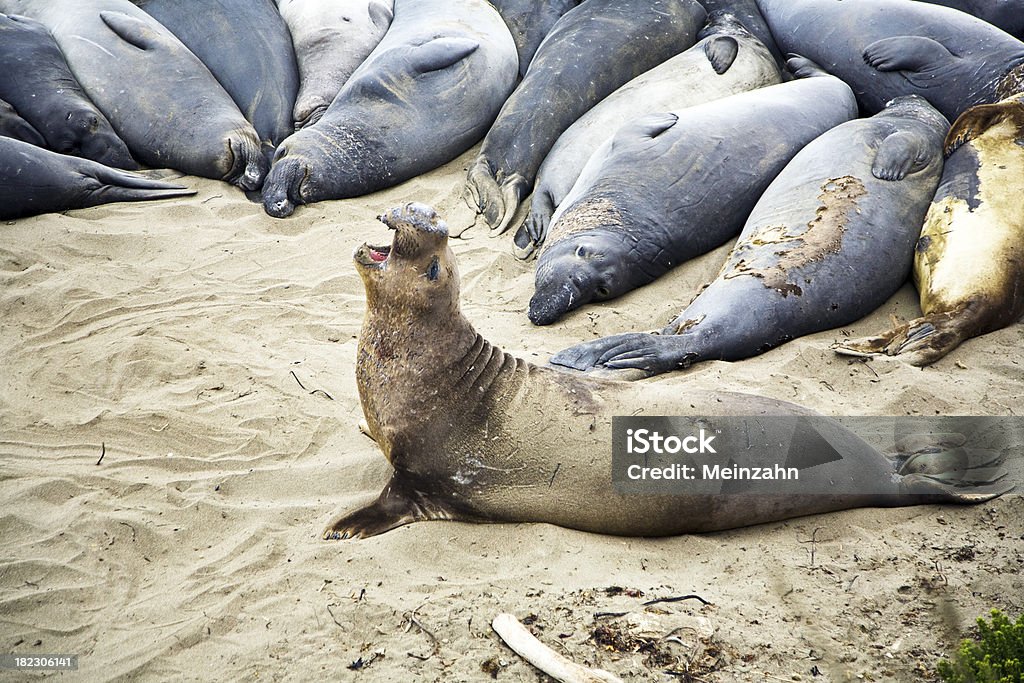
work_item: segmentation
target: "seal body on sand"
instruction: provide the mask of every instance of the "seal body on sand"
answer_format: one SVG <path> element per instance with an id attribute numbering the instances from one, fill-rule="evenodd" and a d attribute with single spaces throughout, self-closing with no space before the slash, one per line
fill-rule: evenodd
<path id="1" fill-rule="evenodd" d="M 0 97 L 10 103 L 45 139 L 44 146 L 56 152 L 84 157 L 109 166 L 132 169 L 138 167 L 124 142 L 120 139 L 104 116 L 88 98 L 71 72 L 61 51 L 45 26 L 27 17 L 0 15 Z"/>
<path id="2" fill-rule="evenodd" d="M 620 334 L 581 344 L 556 354 L 551 362 L 583 370 L 597 367 L 641 369 L 650 375 L 682 368 L 704 360 L 736 360 L 756 355 L 796 337 L 847 324 L 875 310 L 905 282 L 913 259 L 913 248 L 942 171 L 942 145 L 949 123 L 920 96 L 898 98 L 877 116 L 846 122 L 817 138 L 792 159 L 757 202 L 721 272 L 676 319 L 658 333 Z"/>
<path id="3" fill-rule="evenodd" d="M 214 0 L 197 5 L 176 0 L 132 0 L 136 4 L 167 28 L 204 63 L 231 97 L 264 143 L 274 147 L 293 132 L 292 113 L 298 87 L 298 73 L 290 35 L 282 17 L 271 0 Z"/>
<path id="4" fill-rule="evenodd" d="M 908 0 L 757 0 L 760 8 L 781 48 L 807 57 L 852 86 L 863 109 L 870 114 L 880 111 L 889 100 L 901 95 L 916 94 L 926 98 L 951 121 L 972 105 L 995 102 L 1024 88 L 1024 43 L 981 20 L 950 8 Z"/>
<path id="5" fill-rule="evenodd" d="M 849 87 L 833 76 L 824 75 L 753 90 L 683 110 L 676 114 L 655 114 L 623 127 L 603 149 L 595 154 L 574 188 L 538 258 L 535 293 L 530 302 L 529 317 L 537 325 L 551 324 L 567 312 L 593 301 L 611 299 L 652 281 L 679 264 L 715 248 L 739 233 L 758 199 L 787 163 L 805 146 L 826 131 L 857 116 L 857 104 Z"/>
<path id="6" fill-rule="evenodd" d="M 105 115 L 137 161 L 150 166 L 174 168 L 187 173 L 231 182 L 249 191 L 259 187 L 267 167 L 256 132 L 205 65 L 169 31 L 128 0 L 3 0 L 2 7 L 35 18 L 47 27 L 64 53 L 70 68 L 90 99 Z"/>
<path id="7" fill-rule="evenodd" d="M 646 114 L 675 111 L 737 93 L 779 83 L 782 78 L 780 69 L 765 47 L 730 15 L 717 15 L 701 35 L 702 39 L 691 48 L 633 79 L 597 104 L 574 123 L 558 138 L 539 170 L 528 217 L 513 239 L 517 257 L 526 258 L 544 241 L 552 214 L 569 193 L 587 162 L 601 144 L 612 137 L 621 126 Z"/>
<path id="8" fill-rule="evenodd" d="M 921 0 L 926 2 L 956 9 L 981 19 L 1007 32 L 1019 39 L 1024 39 L 1024 8 L 1018 0 Z"/>
<path id="9" fill-rule="evenodd" d="M 279 147 L 262 193 L 266 213 L 279 218 L 290 215 L 298 204 L 363 195 L 396 184 L 446 163 L 479 141 L 515 84 L 517 61 L 515 45 L 499 13 L 485 0 L 396 0 L 394 20 L 385 37 L 352 76 L 317 123 L 295 133 Z"/>
<path id="10" fill-rule="evenodd" d="M 588 0 L 560 18 L 537 51 L 522 82 L 504 104 L 494 124 L 487 133 L 476 161 L 468 170 L 467 197 L 484 216 L 494 235 L 508 228 L 518 206 L 532 188 L 539 166 L 560 135 L 592 106 L 629 80 L 692 46 L 707 14 L 696 0 Z"/>
<path id="11" fill-rule="evenodd" d="M 581 0 L 494 0 L 494 4 L 505 21 L 517 46 L 520 63 L 520 75 L 525 76 L 531 61 L 539 46 L 556 22 L 567 12 L 580 4 Z"/>
<path id="12" fill-rule="evenodd" d="M 8 137 L 42 147 L 46 146 L 46 141 L 39 132 L 20 116 L 12 106 L 4 100 L 0 100 L 0 137 Z"/>
<path id="13" fill-rule="evenodd" d="M 380 218 L 397 231 L 390 247 L 361 246 L 354 258 L 366 289 L 368 308 L 358 346 L 357 383 L 369 431 L 395 470 L 378 500 L 333 522 L 323 533 L 327 539 L 367 537 L 416 520 L 441 519 L 486 522 L 545 522 L 599 533 L 650 536 L 717 530 L 866 505 L 906 505 L 923 502 L 979 502 L 1008 489 L 997 483 L 962 489 L 919 474 L 900 475 L 889 460 L 854 435 L 835 425 L 830 439 L 839 457 L 800 472 L 800 482 L 737 482 L 736 491 L 758 495 L 622 495 L 612 487 L 611 417 L 643 411 L 652 415 L 764 416 L 812 414 L 796 405 L 751 395 L 683 391 L 655 384 L 603 381 L 534 366 L 497 348 L 481 337 L 459 311 L 458 274 L 444 224 L 430 208 L 416 204 L 397 209 Z M 822 441 L 794 432 L 790 453 L 813 458 L 812 449 Z M 740 460 L 765 458 L 761 449 L 744 447 Z M 722 441 L 747 438 L 722 434 Z M 705 418 L 711 434 L 717 421 Z"/>
<path id="14" fill-rule="evenodd" d="M 148 200 L 196 194 L 194 190 L 163 182 L 153 180 L 137 174 L 105 166 L 87 159 L 59 154 L 12 138 L 0 137 L 0 221 L 44 213 L 61 211 L 114 202 Z"/>
<path id="15" fill-rule="evenodd" d="M 323 115 L 343 85 L 383 38 L 393 18 L 394 0 L 362 0 L 355 2 L 340 3 L 335 0 L 278 0 L 278 9 L 290 32 L 299 69 L 300 83 L 293 111 L 294 128 L 298 129 L 314 123 Z"/>
<path id="16" fill-rule="evenodd" d="M 915 253 L 914 272 L 924 316 L 877 337 L 841 342 L 832 347 L 846 355 L 897 355 L 918 366 L 934 363 L 967 339 L 1004 327 L 1024 316 L 1024 204 L 1020 196 L 1024 174 L 1024 94 L 990 105 L 981 105 L 965 112 L 954 124 L 947 139 L 952 152 L 945 164 L 942 179 L 926 218 Z"/>

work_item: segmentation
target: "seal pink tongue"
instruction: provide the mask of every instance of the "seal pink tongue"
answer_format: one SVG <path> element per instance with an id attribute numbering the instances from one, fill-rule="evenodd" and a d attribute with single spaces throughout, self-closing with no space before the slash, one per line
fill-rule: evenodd
<path id="1" fill-rule="evenodd" d="M 373 261 L 378 262 L 382 262 L 386 260 L 388 256 L 388 253 L 381 252 L 371 248 L 370 252 L 370 256 Z"/>

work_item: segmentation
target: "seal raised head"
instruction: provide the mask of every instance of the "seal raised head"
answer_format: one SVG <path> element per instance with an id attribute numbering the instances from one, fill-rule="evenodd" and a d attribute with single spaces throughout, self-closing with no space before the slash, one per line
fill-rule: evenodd
<path id="1" fill-rule="evenodd" d="M 953 482 L 897 472 L 893 463 L 869 445 L 835 426 L 833 443 L 840 456 L 807 469 L 798 485 L 827 492 L 823 495 L 782 495 L 772 482 L 740 482 L 736 490 L 756 496 L 670 495 L 627 495 L 615 491 L 611 478 L 611 417 L 643 411 L 652 415 L 694 414 L 720 416 L 809 415 L 809 411 L 792 404 L 751 395 L 689 391 L 663 385 L 598 380 L 535 366 L 495 347 L 476 332 L 459 308 L 459 277 L 444 221 L 429 207 L 415 203 L 391 210 L 379 218 L 395 231 L 390 246 L 361 245 L 353 256 L 367 293 L 367 311 L 358 347 L 357 384 L 369 431 L 395 471 L 377 500 L 334 521 L 323 533 L 326 540 L 372 536 L 412 521 L 434 519 L 473 521 L 537 521 L 602 533 L 651 536 L 714 530 L 863 505 L 906 505 L 924 502 L 979 502 L 1007 490 L 991 478 L 975 477 L 976 487 L 966 485 L 966 475 Z M 821 439 L 796 434 L 788 453 L 811 458 Z M 764 459 L 764 453 L 746 447 L 734 449 L 740 461 Z M 868 486 L 872 492 L 853 492 L 850 486 Z"/>

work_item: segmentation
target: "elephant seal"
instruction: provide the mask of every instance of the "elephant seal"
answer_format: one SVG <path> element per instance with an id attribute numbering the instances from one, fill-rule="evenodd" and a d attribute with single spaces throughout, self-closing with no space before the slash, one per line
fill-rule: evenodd
<path id="1" fill-rule="evenodd" d="M 790 456 L 815 461 L 815 466 L 800 471 L 799 482 L 736 481 L 730 490 L 754 495 L 675 494 L 640 495 L 617 492 L 612 482 L 612 417 L 617 414 L 748 416 L 749 430 L 718 433 L 723 453 L 733 450 L 741 463 L 766 457 L 762 448 L 749 448 L 747 438 L 776 435 L 775 422 L 758 416 L 813 416 L 797 405 L 751 395 L 693 391 L 677 386 L 600 380 L 536 366 L 500 350 L 483 338 L 460 312 L 458 272 L 444 223 L 431 208 L 414 203 L 391 211 L 380 219 L 396 231 L 390 246 L 361 246 L 353 257 L 366 289 L 367 311 L 358 344 L 357 385 L 369 432 L 395 470 L 377 500 L 332 522 L 323 533 L 324 539 L 350 539 L 375 535 L 414 521 L 436 519 L 484 522 L 545 522 L 586 531 L 633 536 L 656 536 L 717 530 L 866 505 L 898 506 L 926 502 L 982 502 L 1012 487 L 978 476 L 979 487 L 969 486 L 966 473 L 953 484 L 917 473 L 900 474 L 885 456 L 834 422 L 829 430 L 833 458 L 816 458 L 823 437 L 807 432 L 790 432 Z M 710 434 L 721 421 L 704 416 Z"/>
<path id="2" fill-rule="evenodd" d="M 128 0 L 3 0 L 3 7 L 38 20 L 49 29 L 86 94 L 104 114 L 137 161 L 152 167 L 169 167 L 191 174 L 230 182 L 248 191 L 259 188 L 268 166 L 255 130 L 204 64 L 168 30 Z"/>
<path id="3" fill-rule="evenodd" d="M 567 312 L 591 302 L 611 299 L 653 281 L 674 267 L 711 250 L 738 234 L 763 192 L 797 153 L 821 134 L 857 116 L 857 104 L 850 88 L 837 78 L 823 74 L 738 94 L 671 114 L 650 115 L 622 128 L 605 148 L 595 154 L 575 186 L 538 257 L 535 291 L 529 306 L 529 320 L 538 325 L 552 324 Z"/>
<path id="4" fill-rule="evenodd" d="M 915 251 L 914 275 L 924 316 L 876 337 L 839 342 L 832 347 L 842 355 L 897 355 L 916 366 L 928 365 L 945 356 L 965 340 L 1010 325 L 1024 314 L 1024 205 L 1019 198 L 1024 176 L 1024 95 L 1018 95 L 995 104 L 976 106 L 958 117 L 946 141 L 952 152 L 946 161 L 941 182 L 930 207 Z"/>
<path id="5" fill-rule="evenodd" d="M 785 62 L 785 58 L 779 49 L 771 32 L 755 0 L 700 0 L 709 16 L 721 13 L 727 13 L 733 15 L 745 29 L 755 36 L 769 51 L 777 63 L 781 65 Z"/>
<path id="6" fill-rule="evenodd" d="M 908 0 L 758 0 L 758 5 L 782 49 L 805 56 L 848 83 L 857 95 L 862 108 L 870 114 L 880 111 L 889 100 L 901 95 L 916 94 L 924 97 L 951 121 L 971 106 L 997 101 L 1024 89 L 1024 43 L 981 20 L 946 7 Z"/>
<path id="7" fill-rule="evenodd" d="M 60 154 L 12 138 L 0 137 L 0 221 L 39 214 L 87 207 L 114 202 L 139 201 L 193 195 L 195 190 L 147 178 L 141 175 L 105 166 L 87 159 Z"/>
<path id="8" fill-rule="evenodd" d="M 493 3 L 505 21 L 517 46 L 520 66 L 520 75 L 525 77 L 529 66 L 539 46 L 556 22 L 567 12 L 580 4 L 581 0 L 493 0 Z"/>
<path id="9" fill-rule="evenodd" d="M 0 137 L 7 137 L 45 148 L 46 142 L 39 132 L 20 116 L 14 108 L 4 100 L 0 100 Z"/>
<path id="10" fill-rule="evenodd" d="M 176 0 L 131 0 L 138 6 L 168 29 L 192 52 L 201 60 L 231 97 L 263 142 L 273 148 L 293 132 L 292 114 L 299 83 L 298 71 L 289 31 L 272 0 L 219 0 L 203 2 L 201 6 Z"/>
<path id="11" fill-rule="evenodd" d="M 527 219 L 517 232 L 513 242 L 517 258 L 527 258 L 544 242 L 552 214 L 566 197 L 594 152 L 622 126 L 646 114 L 679 110 L 734 94 L 777 83 L 782 80 L 780 69 L 766 48 L 728 13 L 713 16 L 693 47 L 633 79 L 602 100 L 570 126 L 558 139 L 539 169 Z"/>
<path id="12" fill-rule="evenodd" d="M 515 45 L 499 13 L 485 0 L 396 0 L 392 27 L 364 63 L 357 69 L 318 122 L 295 133 L 279 147 L 263 190 L 263 206 L 269 215 L 280 218 L 290 215 L 297 204 L 358 196 L 392 186 L 446 163 L 479 141 L 515 84 L 517 59 Z"/>
<path id="13" fill-rule="evenodd" d="M 539 166 L 560 135 L 592 106 L 631 79 L 692 46 L 707 14 L 695 0 L 588 0 L 561 17 L 540 46 L 525 77 L 501 109 L 493 126 L 487 133 L 478 156 L 468 172 L 466 192 L 469 203 L 482 213 L 494 236 L 507 229 L 519 205 L 532 188 Z"/>
<path id="14" fill-rule="evenodd" d="M 71 72 L 60 49 L 46 27 L 29 17 L 0 15 L 0 98 L 10 103 L 45 139 L 44 146 L 56 152 L 87 158 L 109 166 L 128 169 L 138 168 L 127 147 L 114 131 L 107 119 L 88 98 Z"/>
<path id="15" fill-rule="evenodd" d="M 892 101 L 882 112 L 870 118 L 851 120 L 821 135 L 798 153 L 766 190 L 749 217 L 736 244 L 716 279 L 695 297 L 686 309 L 661 332 L 620 334 L 577 345 L 553 356 L 552 363 L 583 370 L 599 367 L 641 369 L 650 375 L 679 369 L 704 360 L 736 360 L 759 354 L 794 338 L 852 322 L 876 309 L 904 283 L 912 265 L 914 244 L 941 175 L 943 142 L 949 122 L 921 96 L 903 96 Z"/>
<path id="16" fill-rule="evenodd" d="M 956 9 L 983 20 L 1003 30 L 1017 38 L 1024 40 L 1024 9 L 1017 0 L 921 0 L 926 2 Z"/>
<path id="17" fill-rule="evenodd" d="M 290 32 L 298 65 L 300 84 L 293 111 L 294 128 L 298 130 L 314 123 L 320 119 L 344 84 L 383 38 L 393 20 L 394 0 L 362 0 L 358 2 L 339 3 L 335 0 L 278 0 L 278 9 Z"/>

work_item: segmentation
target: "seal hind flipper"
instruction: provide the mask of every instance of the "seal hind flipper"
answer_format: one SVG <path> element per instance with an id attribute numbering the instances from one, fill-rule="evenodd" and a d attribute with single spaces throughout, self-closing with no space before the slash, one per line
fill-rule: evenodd
<path id="1" fill-rule="evenodd" d="M 833 343 L 830 348 L 840 355 L 864 357 L 884 355 L 901 357 L 913 366 L 925 366 L 939 360 L 967 339 L 978 333 L 969 331 L 976 326 L 977 314 L 971 314 L 965 306 L 953 312 L 938 312 L 918 318 L 879 335 Z"/>
<path id="2" fill-rule="evenodd" d="M 992 127 L 1007 119 L 1015 121 L 1024 131 L 1024 93 L 1010 100 L 974 106 L 961 114 L 955 121 L 947 135 L 945 142 L 944 153 L 947 158 L 961 146 L 975 139 Z M 1024 147 L 1024 136 L 1015 142 Z"/>
<path id="3" fill-rule="evenodd" d="M 196 190 L 166 182 L 151 179 L 141 175 L 100 165 L 91 166 L 92 175 L 100 185 L 92 189 L 89 194 L 90 200 L 98 204 L 127 201 L 141 201 L 195 195 Z"/>
<path id="4" fill-rule="evenodd" d="M 716 73 L 722 75 L 731 67 L 739 53 L 739 43 L 733 36 L 717 36 L 704 44 L 704 52 Z"/>
<path id="5" fill-rule="evenodd" d="M 1004 472 L 992 479 L 976 483 L 956 480 L 949 481 L 931 475 L 913 474 L 903 477 L 899 486 L 903 495 L 924 496 L 931 502 L 940 503 L 973 504 L 989 501 L 1015 489 L 1014 483 L 1001 481 L 1006 472 Z"/>

